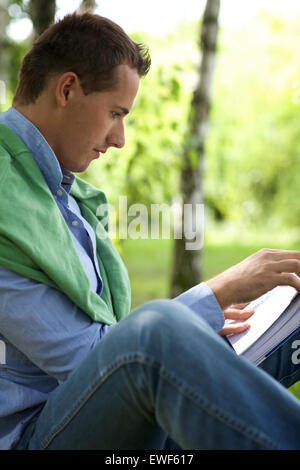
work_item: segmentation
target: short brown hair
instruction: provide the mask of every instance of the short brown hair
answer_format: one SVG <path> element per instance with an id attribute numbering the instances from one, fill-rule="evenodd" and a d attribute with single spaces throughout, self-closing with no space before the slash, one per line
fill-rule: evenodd
<path id="1" fill-rule="evenodd" d="M 34 43 L 31 49 L 24 57 L 19 75 L 19 83 L 13 100 L 24 104 L 29 104 L 34 102 L 43 90 L 49 78 L 55 74 L 71 71 L 77 74 L 85 94 L 114 88 L 116 84 L 115 68 L 119 65 L 126 64 L 137 70 L 140 78 L 148 73 L 151 61 L 148 49 L 145 45 L 133 41 L 120 26 L 108 19 L 92 13 L 74 13 L 68 15 L 48 28 Z"/>

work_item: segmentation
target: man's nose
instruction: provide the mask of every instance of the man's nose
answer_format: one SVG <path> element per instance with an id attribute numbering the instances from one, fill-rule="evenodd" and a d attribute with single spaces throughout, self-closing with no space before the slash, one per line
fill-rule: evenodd
<path id="1" fill-rule="evenodd" d="M 107 139 L 107 142 L 109 146 L 114 146 L 112 147 L 120 148 L 124 147 L 125 143 L 125 136 L 124 127 L 123 123 L 119 123 L 122 124 L 118 126 L 118 128 L 113 130 L 109 135 Z"/>

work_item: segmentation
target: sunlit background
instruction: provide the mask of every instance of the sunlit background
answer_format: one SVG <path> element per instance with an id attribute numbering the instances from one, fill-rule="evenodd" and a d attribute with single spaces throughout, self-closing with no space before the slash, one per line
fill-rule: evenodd
<path id="1" fill-rule="evenodd" d="M 99 0 L 98 5 L 95 12 L 107 17 L 120 24 L 128 33 L 140 30 L 159 37 L 171 31 L 181 22 L 185 20 L 190 21 L 200 17 L 204 8 L 205 0 L 187 0 L 184 2 L 177 0 L 153 0 L 149 2 L 138 0 Z M 276 13 L 288 19 L 292 17 L 300 11 L 300 2 L 296 0 L 289 0 L 285 1 L 279 0 L 223 0 L 221 7 L 221 12 L 220 21 L 223 26 L 234 28 L 241 28 L 252 20 L 259 10 L 264 10 Z M 23 40 L 32 32 L 32 23 L 28 18 L 18 19 L 22 14 L 20 8 L 16 3 L 9 8 L 10 13 L 17 19 L 9 25 L 8 34 L 13 38 L 17 40 Z M 57 0 L 57 8 L 56 19 L 60 18 L 66 14 L 71 12 L 78 8 L 80 1 L 76 0 Z"/>

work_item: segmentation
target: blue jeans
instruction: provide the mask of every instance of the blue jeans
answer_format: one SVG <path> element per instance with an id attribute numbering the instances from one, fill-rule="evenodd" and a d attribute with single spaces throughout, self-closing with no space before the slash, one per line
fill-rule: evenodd
<path id="1" fill-rule="evenodd" d="M 300 366 L 294 365 L 291 359 L 292 351 L 290 342 L 263 363 L 262 367 L 255 367 L 246 360 L 237 356 L 231 347 L 200 318 L 186 306 L 167 300 L 155 300 L 142 305 L 108 332 L 67 380 L 53 391 L 37 419 L 28 426 L 17 448 L 67 450 L 71 449 L 138 450 L 181 449 L 195 450 L 202 449 L 300 449 L 300 403 L 280 382 L 288 386 L 299 379 Z"/>

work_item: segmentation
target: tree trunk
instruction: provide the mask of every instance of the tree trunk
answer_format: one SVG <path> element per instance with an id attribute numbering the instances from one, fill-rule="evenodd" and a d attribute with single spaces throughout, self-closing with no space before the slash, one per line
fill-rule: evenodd
<path id="1" fill-rule="evenodd" d="M 207 0 L 200 35 L 200 45 L 202 53 L 202 57 L 199 69 L 199 79 L 198 84 L 193 94 L 190 111 L 186 141 L 183 151 L 183 163 L 181 173 L 181 214 L 182 237 L 174 240 L 173 268 L 171 282 L 171 297 L 178 295 L 201 281 L 202 275 L 202 244 L 204 227 L 202 218 L 203 202 L 203 192 L 202 185 L 204 156 L 205 158 L 205 141 L 209 118 L 212 79 L 214 71 L 216 56 L 216 46 L 219 26 L 218 21 L 220 6 L 220 0 Z M 186 233 L 185 227 L 189 228 L 190 234 Z M 194 239 L 190 240 L 193 233 Z"/>
<path id="2" fill-rule="evenodd" d="M 80 7 L 79 6 L 78 10 L 80 13 L 89 12 L 93 12 L 97 5 L 97 4 L 96 0 L 82 0 Z"/>
<path id="3" fill-rule="evenodd" d="M 28 8 L 28 13 L 33 24 L 34 32 L 34 39 L 43 33 L 45 29 L 53 23 L 55 19 L 56 5 L 56 0 L 30 0 Z"/>
<path id="4" fill-rule="evenodd" d="M 9 74 L 8 70 L 9 60 L 9 47 L 8 39 L 6 33 L 6 29 L 9 23 L 8 6 L 8 0 L 0 0 L 0 112 L 4 109 L 6 102 L 6 89 L 8 86 Z"/>

